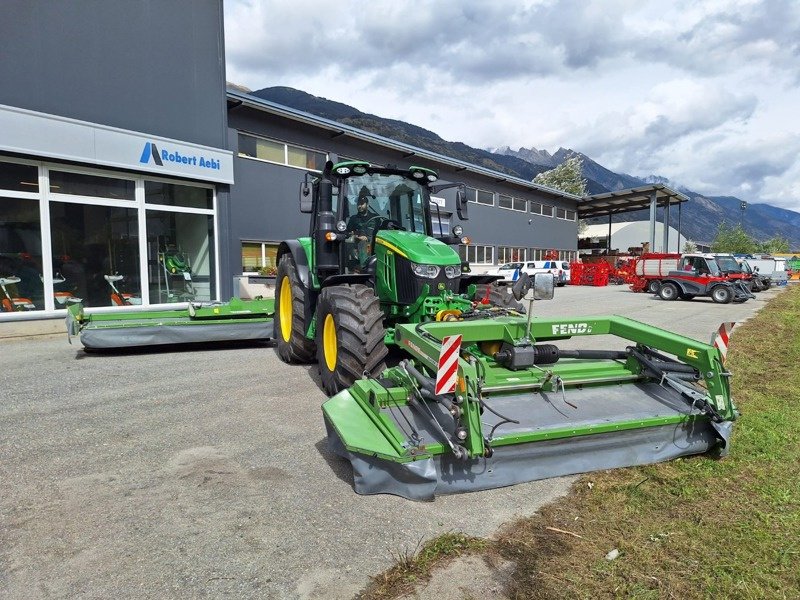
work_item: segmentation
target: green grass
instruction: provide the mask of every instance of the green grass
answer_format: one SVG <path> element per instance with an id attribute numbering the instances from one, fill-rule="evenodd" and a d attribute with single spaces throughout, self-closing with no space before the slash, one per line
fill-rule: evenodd
<path id="1" fill-rule="evenodd" d="M 481 540 L 450 534 L 429 542 L 417 553 L 405 556 L 393 570 L 375 579 L 364 598 L 390 598 L 406 591 L 412 583 L 425 580 L 434 566 L 466 552 L 498 553 L 516 564 L 506 592 L 512 598 L 800 598 L 800 286 L 794 286 L 777 296 L 755 318 L 735 329 L 728 358 L 734 398 L 742 414 L 734 429 L 730 455 L 719 461 L 703 455 L 655 465 L 587 474 L 579 479 L 568 496 L 544 508 L 538 515 L 512 524 L 495 540 Z M 619 549 L 619 557 L 612 561 L 604 559 L 611 549 Z M 579 538 L 552 528 L 577 534 Z"/>

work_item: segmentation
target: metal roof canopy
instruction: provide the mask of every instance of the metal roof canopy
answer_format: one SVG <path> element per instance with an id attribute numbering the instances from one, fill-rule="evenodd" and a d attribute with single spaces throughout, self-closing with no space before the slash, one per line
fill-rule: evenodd
<path id="1" fill-rule="evenodd" d="M 662 184 L 655 184 L 640 187 L 586 196 L 578 205 L 578 217 L 582 219 L 619 214 L 649 208 L 653 199 L 654 193 L 657 206 L 664 206 L 683 203 L 690 200 L 687 196 Z"/>
<path id="2" fill-rule="evenodd" d="M 611 252 L 611 226 L 613 215 L 649 208 L 650 234 L 650 248 L 655 248 L 655 234 L 656 210 L 658 206 L 664 207 L 663 251 L 667 253 L 669 246 L 670 209 L 673 204 L 678 204 L 678 244 L 680 243 L 681 227 L 681 204 L 690 200 L 687 196 L 662 184 L 654 184 L 629 189 L 592 195 L 584 198 L 578 205 L 578 217 L 582 219 L 604 216 L 608 216 L 609 230 L 607 241 L 607 251 Z M 676 252 L 682 251 L 678 245 Z"/>

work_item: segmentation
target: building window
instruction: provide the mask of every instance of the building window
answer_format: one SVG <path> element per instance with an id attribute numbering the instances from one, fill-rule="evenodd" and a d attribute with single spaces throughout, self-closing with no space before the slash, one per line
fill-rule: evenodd
<path id="1" fill-rule="evenodd" d="M 533 214 L 542 214 L 542 204 L 538 202 L 531 202 L 530 205 L 530 212 Z"/>
<path id="2" fill-rule="evenodd" d="M 40 214 L 40 206 L 37 200 L 7 197 L 0 191 L 0 283 L 0 313 L 36 310 L 45 309 L 43 284 L 41 279 L 42 269 L 42 252 Z M 0 179 L 0 185 L 14 187 L 21 180 L 15 177 L 10 181 Z M 26 174 L 21 181 L 29 179 Z M 0 170 L 4 167 L 4 163 L 0 163 Z"/>
<path id="3" fill-rule="evenodd" d="M 556 218 L 559 219 L 566 220 L 566 210 L 563 208 L 557 207 L 556 210 Z"/>
<path id="4" fill-rule="evenodd" d="M 272 276 L 277 274 L 277 253 L 279 244 L 274 242 L 242 242 L 242 271 L 245 275 L 249 274 L 251 275 L 260 274 Z"/>
<path id="5" fill-rule="evenodd" d="M 128 200 L 135 200 L 135 182 L 131 180 L 62 171 L 50 170 L 49 175 L 49 187 L 51 193 L 64 194 L 75 196 Z"/>
<path id="6" fill-rule="evenodd" d="M 464 262 L 465 260 L 472 264 L 494 264 L 494 247 L 486 245 L 477 245 L 459 245 L 459 254 Z"/>
<path id="7" fill-rule="evenodd" d="M 498 246 L 498 264 L 503 264 L 513 262 L 523 262 L 527 260 L 527 248 L 515 247 Z"/>
<path id="8" fill-rule="evenodd" d="M 524 212 L 526 211 L 526 202 L 524 199 L 500 194 L 498 197 L 498 206 L 502 208 Z"/>
<path id="9" fill-rule="evenodd" d="M 139 251 L 138 217 L 136 208 L 117 207 L 68 202 L 50 202 L 50 229 L 54 283 L 54 294 L 59 291 L 69 291 L 88 307 L 132 305 L 142 303 Z M 56 304 L 55 308 L 65 308 Z"/>
<path id="10" fill-rule="evenodd" d="M 492 192 L 470 187 L 466 187 L 466 195 L 469 202 L 470 202 L 492 206 L 494 205 L 494 193 Z"/>
<path id="11" fill-rule="evenodd" d="M 242 157 L 259 159 L 279 164 L 317 171 L 323 171 L 327 157 L 325 153 L 278 141 L 259 137 L 239 132 L 238 137 L 239 148 L 238 155 Z"/>
<path id="12" fill-rule="evenodd" d="M 213 189 L 202 187 L 198 187 L 153 181 L 145 181 L 145 203 L 152 204 L 207 209 L 213 209 Z"/>
<path id="13" fill-rule="evenodd" d="M 146 213 L 149 293 L 151 303 L 165 303 L 210 300 L 216 298 L 213 214 L 196 214 L 147 209 Z"/>
<path id="14" fill-rule="evenodd" d="M 21 164 L 8 162 L 0 161 L 0 189 L 4 190 L 35 193 L 39 191 L 38 176 L 38 168 L 34 165 Z"/>
<path id="15" fill-rule="evenodd" d="M 541 211 L 542 216 L 551 217 L 553 217 L 554 211 L 554 207 L 549 205 L 542 205 L 542 213 Z"/>
<path id="16" fill-rule="evenodd" d="M 576 212 L 571 210 L 567 210 L 566 213 L 566 219 L 568 220 L 575 221 L 576 219 Z"/>

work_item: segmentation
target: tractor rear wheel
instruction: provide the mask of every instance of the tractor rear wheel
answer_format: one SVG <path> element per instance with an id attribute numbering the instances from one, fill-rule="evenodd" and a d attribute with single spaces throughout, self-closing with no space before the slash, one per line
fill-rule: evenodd
<path id="1" fill-rule="evenodd" d="M 733 294 L 732 290 L 728 287 L 721 285 L 714 288 L 711 293 L 712 300 L 716 303 L 726 304 L 731 302 L 733 298 Z"/>
<path id="2" fill-rule="evenodd" d="M 679 295 L 679 291 L 676 285 L 670 282 L 667 282 L 660 286 L 658 293 L 660 297 L 664 300 L 669 301 L 675 300 Z"/>
<path id="3" fill-rule="evenodd" d="M 360 284 L 327 287 L 322 290 L 317 304 L 316 333 L 317 358 L 322 385 L 326 393 L 331 396 L 350 386 L 366 373 L 377 378 L 386 367 L 385 362 L 388 352 L 384 339 L 383 313 L 378 299 L 371 288 Z"/>
<path id="4" fill-rule="evenodd" d="M 281 257 L 277 271 L 275 296 L 276 300 L 275 307 L 274 328 L 278 354 L 282 360 L 288 363 L 308 363 L 313 362 L 315 349 L 314 341 L 307 338 L 305 334 L 308 325 L 305 321 L 305 313 L 306 291 L 299 277 L 293 257 L 288 253 Z"/>
<path id="5" fill-rule="evenodd" d="M 511 288 L 506 286 L 499 286 L 495 284 L 477 284 L 476 289 L 475 300 L 480 302 L 487 298 L 489 304 L 495 306 L 512 310 L 522 313 L 526 312 L 523 304 L 515 300 L 511 292 Z"/>
<path id="6" fill-rule="evenodd" d="M 655 280 L 650 280 L 647 284 L 647 291 L 652 294 L 658 294 L 661 287 L 661 281 L 653 279 Z"/>

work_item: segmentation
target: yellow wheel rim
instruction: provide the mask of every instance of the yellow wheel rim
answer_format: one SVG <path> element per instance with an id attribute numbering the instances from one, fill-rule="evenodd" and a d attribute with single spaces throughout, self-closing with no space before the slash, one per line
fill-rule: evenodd
<path id="1" fill-rule="evenodd" d="M 281 288 L 279 302 L 280 316 L 281 334 L 284 341 L 289 342 L 291 338 L 292 316 L 292 305 L 291 284 L 288 276 L 284 276 L 281 282 Z"/>
<path id="2" fill-rule="evenodd" d="M 337 357 L 337 344 L 335 324 L 332 314 L 327 314 L 325 318 L 323 332 L 323 347 L 325 362 L 328 370 L 332 372 L 335 370 Z"/>

